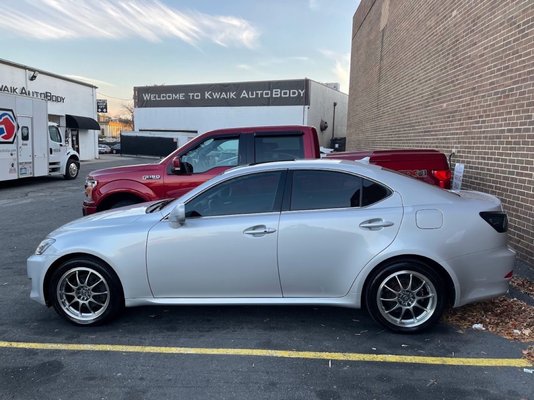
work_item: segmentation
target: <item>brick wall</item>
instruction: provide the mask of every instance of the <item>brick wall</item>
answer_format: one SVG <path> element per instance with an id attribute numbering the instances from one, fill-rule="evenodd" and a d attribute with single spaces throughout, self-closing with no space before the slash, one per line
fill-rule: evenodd
<path id="1" fill-rule="evenodd" d="M 456 161 L 466 164 L 462 188 L 489 192 L 501 198 L 509 217 L 511 242 L 522 259 L 534 266 L 534 0 L 363 0 L 353 18 L 353 30 L 347 135 L 348 149 L 407 148 L 434 148 L 449 154 L 454 150 L 451 168 Z"/>

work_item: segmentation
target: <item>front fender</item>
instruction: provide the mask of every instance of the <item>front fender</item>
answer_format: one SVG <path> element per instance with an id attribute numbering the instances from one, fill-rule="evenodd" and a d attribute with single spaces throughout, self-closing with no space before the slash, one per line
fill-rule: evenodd
<path id="1" fill-rule="evenodd" d="M 80 158 L 79 160 L 79 155 L 76 151 L 72 150 L 69 150 L 65 155 L 62 160 L 61 162 L 61 166 L 60 171 L 64 176 L 67 172 L 68 164 L 68 160 L 72 158 L 79 164 Z"/>
<path id="2" fill-rule="evenodd" d="M 113 195 L 118 194 L 129 194 L 140 198 L 144 201 L 153 201 L 158 199 L 157 195 L 149 188 L 141 183 L 132 180 L 123 179 L 119 180 L 115 180 L 105 184 L 97 190 L 98 204 Z"/>

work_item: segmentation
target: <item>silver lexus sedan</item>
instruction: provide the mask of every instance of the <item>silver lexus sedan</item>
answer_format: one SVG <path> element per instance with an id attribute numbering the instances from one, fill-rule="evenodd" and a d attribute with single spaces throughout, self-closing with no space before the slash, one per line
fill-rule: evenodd
<path id="1" fill-rule="evenodd" d="M 361 162 L 328 160 L 278 162 L 235 168 L 205 183 L 178 199 L 140 204 L 93 215 L 69 223 L 49 234 L 27 261 L 27 270 L 32 282 L 31 298 L 56 310 L 62 317 L 77 325 L 94 325 L 113 319 L 124 306 L 157 305 L 320 305 L 365 308 L 377 322 L 396 332 L 417 332 L 437 322 L 445 308 L 499 296 L 507 291 L 516 253 L 507 246 L 507 218 L 498 199 L 492 195 L 470 191 L 450 192 L 403 175 Z"/>

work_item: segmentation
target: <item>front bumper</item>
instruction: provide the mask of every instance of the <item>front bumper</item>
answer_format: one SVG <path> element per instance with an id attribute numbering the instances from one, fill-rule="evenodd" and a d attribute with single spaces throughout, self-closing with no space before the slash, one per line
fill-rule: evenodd
<path id="1" fill-rule="evenodd" d="M 48 305 L 46 303 L 44 290 L 44 280 L 46 272 L 48 268 L 53 261 L 53 258 L 40 255 L 33 255 L 28 258 L 27 263 L 27 272 L 28 276 L 31 280 L 31 289 L 30 298 L 44 305 Z"/>
<path id="2" fill-rule="evenodd" d="M 93 214 L 97 212 L 97 208 L 95 204 L 91 202 L 84 201 L 82 206 L 82 210 L 83 216 L 85 216 Z"/>

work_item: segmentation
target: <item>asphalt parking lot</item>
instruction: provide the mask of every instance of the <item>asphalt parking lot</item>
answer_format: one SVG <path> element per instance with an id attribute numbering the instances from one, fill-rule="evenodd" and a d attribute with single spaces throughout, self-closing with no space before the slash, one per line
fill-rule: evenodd
<path id="1" fill-rule="evenodd" d="M 47 233 L 65 223 L 81 216 L 84 177 L 89 171 L 100 168 L 148 161 L 116 156 L 105 156 L 99 162 L 82 163 L 80 176 L 74 182 L 52 177 L 0 184 L 0 216 L 4 254 L 0 262 L 0 399 L 210 399 L 414 399 L 532 399 L 534 383 L 533 367 L 520 356 L 523 345 L 485 332 L 470 331 L 460 332 L 443 322 L 423 335 L 400 335 L 389 333 L 373 322 L 363 311 L 322 307 L 147 307 L 126 310 L 115 322 L 100 327 L 82 328 L 68 324 L 54 312 L 29 299 L 30 283 L 26 275 L 25 260 Z"/>

